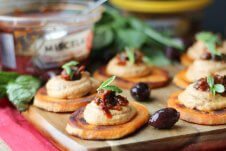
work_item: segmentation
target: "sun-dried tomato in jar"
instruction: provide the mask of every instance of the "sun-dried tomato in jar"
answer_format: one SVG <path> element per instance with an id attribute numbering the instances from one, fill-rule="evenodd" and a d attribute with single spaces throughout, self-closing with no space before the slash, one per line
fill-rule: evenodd
<path id="1" fill-rule="evenodd" d="M 61 65 L 70 60 L 75 60 L 82 61 L 86 60 L 89 55 L 91 49 L 93 32 L 92 34 L 92 27 L 97 20 L 101 17 L 102 7 L 98 8 L 91 13 L 81 14 L 83 10 L 87 9 L 94 2 L 75 1 L 77 2 L 65 2 L 46 0 L 43 4 L 43 1 L 28 1 L 22 0 L 16 4 L 8 2 L 2 3 L 0 6 L 0 48 L 2 64 L 4 70 L 16 71 L 22 73 L 26 73 L 36 75 L 41 75 L 49 71 L 56 71 L 60 72 Z"/>

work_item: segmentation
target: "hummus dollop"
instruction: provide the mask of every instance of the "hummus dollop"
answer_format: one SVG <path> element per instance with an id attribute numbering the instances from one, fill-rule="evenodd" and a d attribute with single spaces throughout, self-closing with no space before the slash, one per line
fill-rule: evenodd
<path id="1" fill-rule="evenodd" d="M 79 98 L 91 93 L 95 92 L 95 91 L 99 85 L 100 84 L 99 81 L 98 81 L 91 77 L 89 73 L 87 72 L 82 72 L 81 74 L 81 78 L 77 80 L 71 81 L 66 80 L 61 77 L 62 76 L 57 76 L 52 78 L 47 82 L 46 87 L 47 92 L 48 96 L 57 98 L 66 99 L 70 99 Z"/>
<path id="2" fill-rule="evenodd" d="M 133 64 L 131 63 L 127 60 L 122 64 L 118 56 L 116 56 L 109 62 L 106 69 L 107 73 L 111 75 L 115 75 L 122 78 L 129 78 L 142 77 L 147 75 L 151 73 L 150 66 L 149 66 L 142 61 L 142 59 L 139 60 L 141 61 L 136 62 Z"/>
<path id="3" fill-rule="evenodd" d="M 207 60 L 197 59 L 199 60 L 195 60 L 191 66 L 188 69 L 185 76 L 191 82 L 193 82 L 203 77 L 205 77 L 209 75 L 214 74 L 224 75 L 226 72 L 226 62 L 222 61 Z"/>
<path id="4" fill-rule="evenodd" d="M 191 58 L 195 60 L 195 59 L 199 59 L 203 53 L 209 52 L 209 51 L 205 45 L 204 42 L 200 41 L 196 41 L 189 49 L 188 47 L 187 55 Z M 218 51 L 222 53 L 226 53 L 226 41 L 223 41 L 222 45 L 219 48 L 218 46 Z"/>
<path id="5" fill-rule="evenodd" d="M 132 105 L 128 104 L 127 106 L 124 106 L 120 109 L 122 110 L 115 110 L 111 109 L 109 110 L 112 117 L 110 118 L 107 117 L 105 113 L 95 102 L 91 102 L 91 103 L 87 105 L 84 111 L 84 119 L 85 119 L 87 123 L 94 125 L 117 125 L 125 123 L 131 120 L 136 114 L 136 110 Z"/>
<path id="6" fill-rule="evenodd" d="M 84 114 L 84 118 L 87 123 L 94 125 L 117 125 L 125 123 L 131 120 L 136 114 L 136 108 L 130 104 L 128 100 L 124 97 L 120 95 L 116 95 L 116 92 L 109 90 L 101 90 L 100 92 L 99 90 L 95 98 L 92 102 L 87 105 L 83 113 Z"/>
<path id="7" fill-rule="evenodd" d="M 194 83 L 190 85 L 178 96 L 178 101 L 186 107 L 192 109 L 196 109 L 202 111 L 208 112 L 216 110 L 218 110 L 226 108 L 226 97 L 222 96 L 223 95 L 216 94 L 215 96 L 210 93 L 211 92 L 205 91 L 201 91 L 195 88 L 195 84 Z"/>

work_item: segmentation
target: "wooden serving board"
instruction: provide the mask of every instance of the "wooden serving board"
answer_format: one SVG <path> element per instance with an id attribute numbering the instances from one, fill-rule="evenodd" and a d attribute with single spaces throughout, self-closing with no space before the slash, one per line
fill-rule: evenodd
<path id="1" fill-rule="evenodd" d="M 95 141 L 83 140 L 76 137 L 71 136 L 66 133 L 65 128 L 67 122 L 70 114 L 54 113 L 48 112 L 37 108 L 33 106 L 31 106 L 28 111 L 23 113 L 24 117 L 34 125 L 40 132 L 51 140 L 59 149 L 64 150 L 73 150 L 77 151 L 90 150 L 113 150 L 117 151 L 126 150 L 136 150 L 140 151 L 147 150 L 169 150 L 182 149 L 187 146 L 192 147 L 198 147 L 198 149 L 208 147 L 208 149 L 212 148 L 226 147 L 226 126 L 204 126 L 193 124 L 188 123 L 183 121 L 179 121 L 172 129 L 168 130 L 158 130 L 150 126 L 145 126 L 140 130 L 133 134 L 125 138 L 117 140 L 103 141 Z M 149 110 L 151 114 L 160 109 L 166 107 L 166 102 L 170 94 L 175 91 L 180 90 L 172 84 L 168 86 L 160 89 L 152 90 L 152 99 L 147 102 L 142 102 Z M 176 73 L 179 69 L 179 67 L 169 67 L 170 73 Z M 127 91 L 122 92 L 127 96 L 129 100 L 133 100 Z"/>

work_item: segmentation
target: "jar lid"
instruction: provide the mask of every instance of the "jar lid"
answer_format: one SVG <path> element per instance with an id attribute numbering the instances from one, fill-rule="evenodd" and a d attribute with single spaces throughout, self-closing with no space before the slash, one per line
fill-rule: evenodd
<path id="1" fill-rule="evenodd" d="M 190 11 L 202 9 L 209 5 L 212 1 L 213 0 L 179 0 L 161 1 L 143 0 L 111 0 L 111 3 L 117 7 L 121 8 L 122 9 L 135 12 L 146 13 L 160 13 L 164 14 L 169 13 L 176 13 Z"/>
<path id="2" fill-rule="evenodd" d="M 14 2 L 9 1 L 4 3 L 0 5 L 0 26 L 18 28 L 36 27 L 37 28 L 45 26 L 46 27 L 52 27 L 56 28 L 60 26 L 82 26 L 92 24 L 99 20 L 101 18 L 101 14 L 104 8 L 99 7 L 91 12 L 87 13 L 82 13 L 86 10 L 93 6 L 95 2 L 78 0 L 77 1 L 67 0 L 69 1 L 49 0 L 42 1 L 38 0 L 34 0 L 30 1 L 26 0 L 19 0 Z"/>

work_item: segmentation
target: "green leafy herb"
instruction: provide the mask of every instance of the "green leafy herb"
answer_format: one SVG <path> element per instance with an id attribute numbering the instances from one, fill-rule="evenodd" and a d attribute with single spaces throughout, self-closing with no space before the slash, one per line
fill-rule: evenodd
<path id="1" fill-rule="evenodd" d="M 40 81 L 32 76 L 20 75 L 16 73 L 10 72 L 0 72 L 0 96 L 3 97 L 8 96 L 10 102 L 11 102 L 15 105 L 18 110 L 22 111 L 26 110 L 31 101 L 35 94 L 37 90 L 40 86 Z"/>
<path id="2" fill-rule="evenodd" d="M 71 79 L 73 77 L 74 71 L 70 68 L 79 64 L 77 61 L 71 61 L 67 63 L 62 66 L 63 70 L 64 68 L 66 72 L 70 77 Z"/>
<path id="3" fill-rule="evenodd" d="M 159 66 L 165 66 L 170 64 L 171 62 L 167 59 L 166 58 L 164 54 L 161 50 L 151 51 L 144 49 L 144 51 L 143 51 L 145 55 L 144 54 L 143 61 L 148 64 L 153 65 L 153 64 Z"/>
<path id="4" fill-rule="evenodd" d="M 12 103 L 16 106 L 19 111 L 23 111 L 27 109 L 38 88 L 40 87 L 40 81 L 32 76 L 23 75 L 16 78 L 17 79 L 13 82 L 10 82 L 7 86 L 7 94 L 10 101 Z"/>
<path id="5" fill-rule="evenodd" d="M 219 37 L 219 36 L 210 32 L 201 32 L 196 35 L 196 39 L 203 42 L 211 53 L 215 55 L 221 55 L 221 54 L 217 49 L 217 45 L 222 43 L 222 42 Z"/>
<path id="6" fill-rule="evenodd" d="M 109 90 L 113 91 L 117 93 L 122 93 L 122 90 L 119 88 L 115 86 L 111 85 L 110 84 L 115 80 L 116 76 L 112 76 L 112 77 L 108 79 L 100 85 L 98 89 L 96 90 L 98 91 L 104 89 L 105 90 Z"/>
<path id="7" fill-rule="evenodd" d="M 135 50 L 133 49 L 131 49 L 127 47 L 126 46 L 125 50 L 128 57 L 130 63 L 133 64 L 135 63 Z"/>
<path id="8" fill-rule="evenodd" d="M 221 84 L 214 84 L 214 78 L 212 76 L 208 76 L 207 78 L 207 82 L 210 88 L 210 91 L 215 97 L 216 93 L 223 93 L 225 91 L 225 87 Z"/>
<path id="9" fill-rule="evenodd" d="M 93 50 L 91 55 L 94 60 L 96 58 L 104 60 L 108 54 L 115 54 L 122 50 L 126 47 L 138 49 L 143 51 L 144 47 L 148 47 L 151 52 L 159 51 L 164 51 L 166 46 L 172 47 L 178 50 L 183 50 L 185 45 L 179 40 L 172 38 L 157 31 L 141 20 L 131 16 L 124 16 L 117 10 L 111 7 L 106 7 L 105 11 L 100 21 L 95 25 L 94 32 Z M 150 60 L 154 58 L 158 59 L 159 55 L 150 57 L 148 56 Z M 100 53 L 107 54 L 100 56 Z M 164 58 L 166 61 L 167 59 L 165 56 Z"/>
<path id="10" fill-rule="evenodd" d="M 5 97 L 6 95 L 6 87 L 8 83 L 15 80 L 19 75 L 17 73 L 11 72 L 7 72 L 1 71 L 0 74 L 0 98 Z"/>

